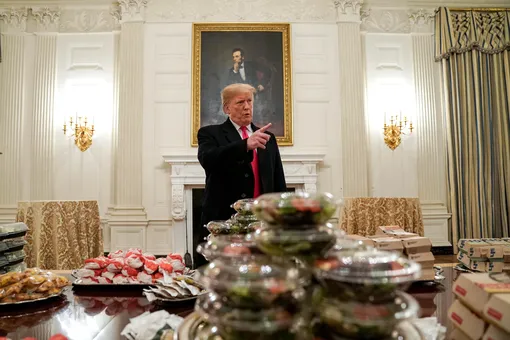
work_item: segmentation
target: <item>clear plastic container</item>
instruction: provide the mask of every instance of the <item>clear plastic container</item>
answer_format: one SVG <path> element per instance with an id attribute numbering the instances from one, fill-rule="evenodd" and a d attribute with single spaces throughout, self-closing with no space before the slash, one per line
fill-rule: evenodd
<path id="1" fill-rule="evenodd" d="M 349 338 L 360 339 L 385 339 L 392 335 L 398 324 L 404 321 L 419 317 L 420 307 L 417 301 L 411 296 L 402 292 L 398 292 L 393 299 L 381 304 L 362 303 L 357 301 L 341 301 L 335 298 L 331 297 L 324 298 L 317 311 L 318 316 L 322 324 L 326 325 L 331 333 Z"/>
<path id="2" fill-rule="evenodd" d="M 258 246 L 265 254 L 276 256 L 291 256 L 296 257 L 307 262 L 322 256 L 335 245 L 336 239 L 335 230 L 330 224 L 310 228 L 298 230 L 266 228 L 256 230 L 254 234 Z"/>
<path id="3" fill-rule="evenodd" d="M 212 221 L 207 224 L 206 227 L 211 234 L 216 236 L 217 235 L 245 234 L 254 230 L 249 229 L 248 225 L 244 225 L 232 220 L 227 221 Z"/>
<path id="4" fill-rule="evenodd" d="M 252 207 L 253 208 L 254 199 L 250 198 L 246 199 L 241 199 L 232 204 L 231 207 L 235 210 L 236 210 L 239 215 L 248 215 L 246 216 L 253 215 Z"/>
<path id="5" fill-rule="evenodd" d="M 228 340 L 234 340 L 270 339 L 274 340 L 285 339 L 294 339 L 293 330 L 297 328 L 300 321 L 300 315 L 291 313 L 279 306 L 267 309 L 242 309 L 233 307 L 225 303 L 223 297 L 213 292 L 199 296 L 195 305 L 196 312 L 207 322 L 216 326 L 219 330 L 223 339 Z"/>
<path id="6" fill-rule="evenodd" d="M 330 193 L 316 194 L 312 194 L 304 192 L 287 192 L 285 193 L 277 193 L 265 194 L 257 198 L 254 203 L 253 211 L 258 218 L 270 224 L 286 226 L 293 226 L 297 228 L 326 223 L 333 215 L 338 207 L 339 203 Z"/>
<path id="7" fill-rule="evenodd" d="M 375 302 L 388 301 L 394 298 L 397 290 L 406 290 L 412 282 L 418 279 L 421 274 L 421 266 L 417 263 L 402 257 L 396 252 L 381 251 L 376 249 L 368 249 L 356 251 L 330 251 L 324 259 L 315 260 L 314 271 L 315 276 L 330 293 L 337 298 L 345 301 L 356 300 L 362 302 Z"/>
<path id="8" fill-rule="evenodd" d="M 244 215 L 237 213 L 233 216 L 233 218 L 232 219 L 237 222 L 239 222 L 243 224 L 250 224 L 257 221 L 258 220 L 256 216 L 254 215 Z"/>
<path id="9" fill-rule="evenodd" d="M 27 225 L 25 223 L 17 222 L 19 223 L 14 223 L 10 224 L 0 225 L 0 240 L 15 238 L 21 237 L 25 235 L 27 233 L 28 229 Z"/>
<path id="10" fill-rule="evenodd" d="M 197 252 L 204 256 L 209 261 L 213 260 L 219 257 L 224 257 L 228 258 L 233 257 L 238 257 L 249 256 L 255 254 L 263 254 L 257 247 L 253 235 L 249 234 L 244 235 L 220 235 L 210 238 L 207 242 L 200 244 L 197 248 Z"/>
<path id="11" fill-rule="evenodd" d="M 207 290 L 212 291 L 221 296 L 224 302 L 232 307 L 253 309 L 268 308 L 276 306 L 285 307 L 288 311 L 293 311 L 298 307 L 301 300 L 305 298 L 303 287 L 307 285 L 311 279 L 310 274 L 299 268 L 289 261 L 281 259 L 276 259 L 263 255 L 254 255 L 250 257 L 236 258 L 218 258 L 204 267 L 198 270 L 198 280 L 204 285 Z"/>

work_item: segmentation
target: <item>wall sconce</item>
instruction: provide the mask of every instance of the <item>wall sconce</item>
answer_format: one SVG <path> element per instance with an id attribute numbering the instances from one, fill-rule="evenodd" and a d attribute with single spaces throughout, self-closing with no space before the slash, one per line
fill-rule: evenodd
<path id="1" fill-rule="evenodd" d="M 391 150 L 395 150 L 401 143 L 401 136 L 403 135 L 412 134 L 414 128 L 413 124 L 410 120 L 408 125 L 407 117 L 404 116 L 404 120 L 402 120 L 402 115 L 400 112 L 400 118 L 396 115 L 390 117 L 390 122 L 391 123 L 387 124 L 386 119 L 386 112 L 384 115 L 384 142 Z M 403 131 L 410 131 L 407 133 Z"/>
<path id="2" fill-rule="evenodd" d="M 94 132 L 94 121 L 91 126 L 87 126 L 87 117 L 76 117 L 74 123 L 74 133 L 72 132 L 73 126 L 73 119 L 71 116 L 69 119 L 69 125 L 71 134 L 69 136 L 74 138 L 74 142 L 77 147 L 83 152 L 90 148 L 92 144 L 92 139 Z M 64 135 L 68 135 L 67 132 L 67 125 L 65 121 L 64 122 L 63 129 Z"/>

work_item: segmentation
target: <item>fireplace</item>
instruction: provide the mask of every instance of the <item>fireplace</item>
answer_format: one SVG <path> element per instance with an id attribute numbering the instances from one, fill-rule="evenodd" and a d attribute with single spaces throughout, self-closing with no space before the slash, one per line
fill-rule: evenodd
<path id="1" fill-rule="evenodd" d="M 181 252 L 188 252 L 196 259 L 196 246 L 200 240 L 194 240 L 193 233 L 194 228 L 200 227 L 201 204 L 205 179 L 205 174 L 198 161 L 196 154 L 190 155 L 176 155 L 171 152 L 163 152 L 162 158 L 171 166 L 172 204 L 172 213 L 174 233 L 174 244 L 178 246 L 174 251 Z M 313 193 L 316 193 L 318 174 L 318 167 L 325 157 L 323 153 L 312 153 L 310 154 L 282 154 L 282 161 L 288 189 L 291 190 L 301 190 Z"/>

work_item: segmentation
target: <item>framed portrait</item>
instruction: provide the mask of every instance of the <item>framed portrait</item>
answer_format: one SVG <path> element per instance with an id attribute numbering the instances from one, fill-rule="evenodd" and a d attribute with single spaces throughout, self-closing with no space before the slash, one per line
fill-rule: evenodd
<path id="1" fill-rule="evenodd" d="M 235 83 L 246 83 L 251 85 L 257 90 L 254 96 L 253 123 L 260 127 L 272 122 L 270 130 L 275 135 L 280 146 L 293 146 L 291 61 L 290 38 L 290 24 L 242 23 L 198 23 L 193 25 L 192 122 L 192 146 L 198 146 L 197 131 L 204 126 L 223 123 L 228 117 L 223 111 L 221 99 L 221 91 L 225 86 Z"/>

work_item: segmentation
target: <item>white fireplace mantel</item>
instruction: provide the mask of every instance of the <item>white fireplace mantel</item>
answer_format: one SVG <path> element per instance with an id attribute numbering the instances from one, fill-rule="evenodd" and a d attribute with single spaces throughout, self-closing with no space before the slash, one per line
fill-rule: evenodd
<path id="1" fill-rule="evenodd" d="M 186 190 L 190 190 L 194 187 L 203 187 L 205 184 L 205 173 L 198 160 L 196 154 L 175 153 L 175 150 L 162 150 L 161 154 L 165 162 L 171 165 L 172 206 L 172 217 L 174 221 L 183 221 L 186 215 Z M 310 153 L 283 153 L 281 155 L 287 186 L 299 189 L 312 193 L 316 193 L 318 174 L 318 165 L 324 160 L 325 152 L 317 152 Z"/>

